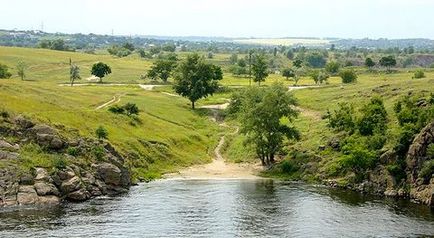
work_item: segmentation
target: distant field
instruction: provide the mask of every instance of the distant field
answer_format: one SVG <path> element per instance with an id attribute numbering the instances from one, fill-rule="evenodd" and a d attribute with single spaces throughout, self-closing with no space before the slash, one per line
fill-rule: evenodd
<path id="1" fill-rule="evenodd" d="M 256 39 L 244 39 L 234 40 L 235 42 L 240 43 L 248 44 L 263 45 L 267 45 L 274 46 L 281 45 L 285 46 L 300 45 L 319 46 L 328 44 L 331 42 L 328 40 L 317 39 L 289 38 L 260 38 Z"/>

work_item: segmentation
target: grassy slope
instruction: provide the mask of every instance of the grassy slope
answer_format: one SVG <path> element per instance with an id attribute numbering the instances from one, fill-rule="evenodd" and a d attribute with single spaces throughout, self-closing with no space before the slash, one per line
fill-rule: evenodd
<path id="1" fill-rule="evenodd" d="M 57 85 L 68 81 L 69 57 L 81 67 L 83 78 L 89 76 L 88 69 L 92 63 L 99 61 L 107 62 L 112 68 L 113 73 L 107 77 L 104 81 L 125 83 L 137 81 L 139 75 L 151 63 L 133 58 L 123 59 L 118 59 L 106 56 L 44 50 L 0 47 L 0 61 L 12 68 L 18 60 L 22 60 L 31 66 L 27 74 L 28 81 L 21 81 L 16 77 L 0 80 L 0 108 L 15 114 L 22 113 L 32 118 L 36 118 L 40 121 L 56 125 L 63 125 L 67 129 L 78 129 L 78 133 L 83 136 L 93 136 L 95 129 L 100 125 L 107 127 L 109 134 L 109 141 L 126 154 L 138 154 L 140 159 L 130 162 L 135 166 L 139 176 L 157 176 L 162 172 L 171 171 L 181 166 L 207 162 L 211 159 L 212 151 L 218 139 L 218 127 L 209 120 L 204 111 L 190 111 L 188 101 L 182 98 L 168 96 L 157 92 L 145 91 L 135 86 L 104 86 L 64 87 Z M 114 95 L 122 95 L 120 104 L 128 102 L 136 103 L 141 110 L 139 117 L 141 122 L 131 126 L 132 120 L 125 116 L 112 114 L 105 109 L 95 110 L 97 106 L 112 99 Z"/>

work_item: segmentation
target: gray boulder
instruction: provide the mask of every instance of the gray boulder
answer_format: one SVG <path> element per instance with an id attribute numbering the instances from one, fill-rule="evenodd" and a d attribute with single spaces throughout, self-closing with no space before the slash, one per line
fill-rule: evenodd
<path id="1" fill-rule="evenodd" d="M 15 160 L 19 158 L 19 154 L 15 152 L 1 151 L 0 149 L 0 160 Z"/>
<path id="2" fill-rule="evenodd" d="M 34 123 L 28 119 L 21 115 L 20 115 L 14 118 L 15 125 L 16 124 L 22 128 L 22 129 L 26 129 L 30 128 L 34 126 Z"/>
<path id="3" fill-rule="evenodd" d="M 59 191 L 58 190 L 53 184 L 49 183 L 42 182 L 38 182 L 34 184 L 34 187 L 36 191 L 39 196 L 54 195 L 58 196 L 59 195 Z"/>
<path id="4" fill-rule="evenodd" d="M 39 200 L 39 198 L 33 186 L 29 185 L 23 185 L 25 186 L 20 186 L 17 195 L 17 201 L 19 205 L 31 205 L 37 203 Z"/>
<path id="5" fill-rule="evenodd" d="M 60 184 L 60 189 L 63 194 L 67 194 L 77 190 L 81 187 L 81 182 L 79 178 L 79 177 L 76 176 L 66 181 L 62 182 L 61 186 Z"/>

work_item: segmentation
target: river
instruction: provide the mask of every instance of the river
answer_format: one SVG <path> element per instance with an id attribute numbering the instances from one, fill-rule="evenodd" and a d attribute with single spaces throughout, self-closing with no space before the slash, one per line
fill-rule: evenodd
<path id="1" fill-rule="evenodd" d="M 434 236 L 434 212 L 427 207 L 401 200 L 397 201 L 362 195 L 354 192 L 331 189 L 326 187 L 261 179 L 251 180 L 175 180 L 160 180 L 132 187 L 130 192 L 122 196 L 99 198 L 76 204 L 70 203 L 51 208 L 40 208 L 0 209 L 0 237 L 160 237 L 405 237 Z"/>

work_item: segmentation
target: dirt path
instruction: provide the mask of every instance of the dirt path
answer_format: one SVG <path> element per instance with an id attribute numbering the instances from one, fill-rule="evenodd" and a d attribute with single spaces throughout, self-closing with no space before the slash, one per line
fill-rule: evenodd
<path id="1" fill-rule="evenodd" d="M 226 162 L 221 152 L 223 146 L 225 142 L 226 135 L 222 135 L 220 140 L 214 151 L 214 155 L 215 157 L 212 162 L 208 164 L 202 165 L 193 166 L 189 168 L 181 170 L 177 173 L 173 173 L 162 176 L 167 179 L 260 179 L 257 175 L 262 169 L 260 163 L 255 164 L 245 163 L 232 163 Z M 219 105 L 209 105 L 205 108 L 215 109 L 221 109 L 225 107 L 223 103 Z M 235 130 L 227 135 L 233 135 L 238 134 L 239 128 L 235 126 Z M 223 127 L 227 127 L 226 123 L 221 123 L 220 126 Z"/>
<path id="2" fill-rule="evenodd" d="M 111 105 L 119 102 L 122 95 L 115 95 L 111 100 L 95 108 L 95 110 L 99 110 L 109 106 Z"/>
<path id="3" fill-rule="evenodd" d="M 301 115 L 312 118 L 312 119 L 317 120 L 317 121 L 322 120 L 322 114 L 318 111 L 313 110 L 305 108 L 299 107 L 298 106 L 294 108 L 299 111 Z"/>

